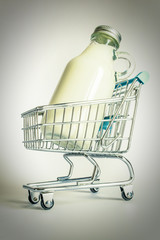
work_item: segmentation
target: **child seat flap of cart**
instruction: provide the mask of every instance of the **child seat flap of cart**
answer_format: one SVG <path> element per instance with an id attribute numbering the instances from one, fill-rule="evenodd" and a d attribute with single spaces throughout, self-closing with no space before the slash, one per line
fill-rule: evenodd
<path id="1" fill-rule="evenodd" d="M 149 78 L 149 74 L 145 71 L 140 73 L 134 78 L 121 81 L 116 83 L 112 98 L 98 100 L 57 104 L 52 105 L 40 106 L 25 112 L 21 115 L 23 119 L 24 146 L 28 149 L 33 150 L 64 153 L 64 158 L 69 165 L 69 171 L 68 175 L 59 178 L 55 181 L 50 181 L 26 184 L 23 187 L 28 190 L 28 198 L 31 204 L 37 204 L 39 200 L 43 209 L 51 209 L 54 205 L 53 195 L 55 191 L 74 190 L 90 188 L 89 189 L 94 193 L 98 192 L 99 188 L 116 186 L 120 187 L 122 198 L 125 200 L 131 200 L 133 197 L 133 189 L 134 171 L 131 164 L 122 154 L 127 152 L 130 147 L 138 101 L 140 93 L 141 86 L 147 82 Z M 129 174 L 129 179 L 117 182 L 101 182 L 100 179 L 101 170 L 96 161 L 95 158 L 115 158 L 120 160 L 127 166 Z M 94 167 L 92 176 L 80 178 L 72 178 L 73 169 L 74 165 L 71 159 L 73 157 L 77 157 L 80 156 L 84 156 Z M 56 113 L 61 113 L 61 118 L 62 119 L 56 118 Z M 52 121 L 48 121 L 49 117 L 52 113 L 53 116 Z M 103 120 L 98 117 L 103 111 Z M 61 134 L 57 135 L 58 130 Z"/>

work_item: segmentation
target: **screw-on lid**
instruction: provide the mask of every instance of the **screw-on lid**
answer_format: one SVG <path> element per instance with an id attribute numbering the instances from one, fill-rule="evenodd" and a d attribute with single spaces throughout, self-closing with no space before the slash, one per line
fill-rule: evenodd
<path id="1" fill-rule="evenodd" d="M 104 33 L 111 37 L 115 40 L 117 44 L 117 48 L 118 48 L 121 41 L 121 34 L 116 30 L 109 26 L 103 25 L 101 25 L 97 27 L 96 28 L 91 36 L 91 37 L 95 35 L 95 33 L 102 32 L 100 33 Z"/>

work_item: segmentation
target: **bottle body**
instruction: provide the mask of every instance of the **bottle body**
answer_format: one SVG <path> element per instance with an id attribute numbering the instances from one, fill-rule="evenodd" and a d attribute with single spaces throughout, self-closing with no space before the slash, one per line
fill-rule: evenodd
<path id="1" fill-rule="evenodd" d="M 112 96 L 113 91 L 115 82 L 113 63 L 112 57 L 113 55 L 113 48 L 105 45 L 98 44 L 93 41 L 82 53 L 82 54 L 76 57 L 69 62 L 66 67 L 61 78 L 57 87 L 50 101 L 50 104 L 62 103 L 79 101 L 83 101 L 107 98 Z"/>
<path id="2" fill-rule="evenodd" d="M 107 45 L 101 44 L 95 42 L 91 42 L 91 43 L 81 54 L 70 61 L 67 65 L 64 71 L 57 87 L 51 99 L 49 104 L 65 103 L 69 102 L 86 101 L 93 100 L 104 99 L 112 97 L 113 92 L 115 84 L 115 73 L 113 65 L 113 47 Z M 53 126 L 47 126 L 45 132 L 45 137 L 48 139 L 59 139 L 60 137 L 64 139 L 73 139 L 69 143 L 62 141 L 60 145 L 62 147 L 66 147 L 70 149 L 76 148 L 78 151 L 83 145 L 83 150 L 89 150 L 92 141 L 85 141 L 85 143 L 81 140 L 86 139 L 95 138 L 98 131 L 99 125 L 91 124 L 84 123 L 83 122 L 88 121 L 101 120 L 103 119 L 104 110 L 104 106 L 100 106 L 102 107 L 97 110 L 97 105 L 93 105 L 91 108 L 83 106 L 82 110 L 78 107 L 74 109 L 74 114 L 70 109 L 66 109 L 65 116 L 61 109 L 57 109 L 56 112 L 52 111 L 48 114 L 47 119 L 47 123 L 60 122 L 65 121 L 63 122 L 77 121 L 82 122 L 80 125 L 76 124 L 72 124 L 72 127 L 68 124 L 63 125 L 63 130 L 61 125 L 55 125 L 53 131 Z M 78 141 L 73 140 L 78 138 Z"/>

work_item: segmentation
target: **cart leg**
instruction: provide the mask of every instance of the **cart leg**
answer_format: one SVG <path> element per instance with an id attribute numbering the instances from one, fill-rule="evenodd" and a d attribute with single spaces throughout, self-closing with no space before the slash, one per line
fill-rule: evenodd
<path id="1" fill-rule="evenodd" d="M 132 183 L 135 177 L 134 171 L 132 165 L 124 156 L 120 155 L 113 154 L 105 155 L 105 154 L 100 157 L 105 158 L 116 158 L 120 160 L 127 166 L 129 173 L 129 179 L 124 181 L 114 182 L 98 184 L 94 183 L 94 179 L 96 180 L 95 176 L 99 176 L 99 174 L 93 173 L 93 177 L 92 175 L 93 181 L 93 188 L 90 188 L 91 192 L 95 193 L 98 192 L 100 186 L 101 187 L 119 186 L 121 191 L 122 198 L 127 201 L 132 199 L 134 195 L 133 188 L 133 187 Z M 92 155 L 92 157 L 97 157 L 96 156 L 96 155 Z M 91 156 L 87 156 L 90 158 L 91 158 Z M 93 158 L 91 159 L 94 160 Z M 99 184 L 99 188 L 98 186 Z"/>
<path id="2" fill-rule="evenodd" d="M 68 154 L 64 154 L 63 156 L 64 158 L 70 166 L 68 175 L 66 176 L 58 177 L 57 180 L 59 181 L 63 181 L 71 178 L 73 171 L 73 167 L 74 167 L 73 163 L 69 158 L 67 155 Z"/>
<path id="3" fill-rule="evenodd" d="M 92 159 L 94 158 L 88 155 L 86 155 L 86 158 L 93 164 L 94 168 L 91 180 L 93 183 L 97 178 L 98 180 L 99 175 L 100 177 L 101 172 L 100 168 L 96 161 L 94 160 L 96 159 Z"/>
<path id="4" fill-rule="evenodd" d="M 85 183 L 86 181 L 89 182 L 93 182 L 99 179 L 97 178 L 100 176 L 101 172 L 100 168 L 95 160 L 89 155 L 78 153 L 79 154 L 75 153 L 77 154 L 69 153 L 68 153 L 63 155 L 64 158 L 70 166 L 68 175 L 66 176 L 58 177 L 57 180 L 60 181 L 65 181 L 70 179 L 71 180 L 77 181 L 77 184 L 83 184 L 83 180 Z M 73 173 L 74 164 L 73 163 L 70 159 L 69 157 L 71 156 L 71 157 L 75 156 L 74 157 L 82 156 L 86 158 L 89 162 L 91 162 L 94 167 L 92 175 L 89 177 L 73 179 L 71 179 L 71 177 Z"/>
<path id="5" fill-rule="evenodd" d="M 130 177 L 130 183 L 127 184 L 131 184 L 135 177 L 134 171 L 132 165 L 131 164 L 124 156 L 118 155 L 117 158 L 118 158 L 124 162 L 127 166 L 129 171 Z"/>
<path id="6" fill-rule="evenodd" d="M 86 180 L 77 182 L 77 185 L 83 185 L 85 182 L 85 184 L 88 183 L 86 184 L 93 183 L 95 181 L 99 181 L 99 179 L 98 179 L 101 173 L 100 167 L 99 166 L 95 159 L 89 155 L 85 155 L 83 156 L 87 158 L 89 162 L 91 162 L 94 167 L 92 175 L 90 178 L 86 178 Z M 94 194 L 96 192 L 98 192 L 99 188 L 96 188 L 92 191 L 93 190 L 89 189 L 93 192 L 94 190 Z"/>
<path id="7" fill-rule="evenodd" d="M 134 171 L 132 166 L 131 164 L 124 156 L 118 155 L 117 158 L 118 158 L 124 162 L 127 166 L 129 171 L 130 177 L 130 178 L 124 185 L 120 185 L 121 195 L 124 200 L 128 201 L 132 199 L 134 195 L 133 188 L 133 187 L 132 183 L 135 177 Z"/>

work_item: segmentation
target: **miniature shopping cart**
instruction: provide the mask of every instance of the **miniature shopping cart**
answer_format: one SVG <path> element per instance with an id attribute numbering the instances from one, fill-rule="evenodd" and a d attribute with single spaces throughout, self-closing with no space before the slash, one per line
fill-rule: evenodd
<path id="1" fill-rule="evenodd" d="M 76 102 L 43 106 L 37 107 L 22 114 L 23 121 L 24 145 L 27 149 L 33 150 L 53 152 L 59 152 L 64 154 L 63 156 L 69 165 L 69 171 L 68 175 L 62 177 L 58 177 L 56 181 L 50 181 L 26 184 L 23 187 L 28 190 L 28 198 L 30 203 L 36 204 L 40 201 L 43 209 L 50 209 L 53 207 L 54 203 L 53 195 L 55 191 L 87 189 L 94 193 L 98 192 L 99 188 L 106 187 L 119 186 L 121 191 L 122 198 L 125 200 L 129 200 L 133 198 L 133 187 L 132 183 L 134 179 L 134 172 L 131 163 L 121 154 L 127 152 L 130 146 L 136 112 L 141 86 L 148 81 L 149 76 L 147 72 L 140 72 L 135 78 L 118 82 L 116 83 L 112 98 L 85 102 Z M 129 174 L 129 179 L 124 181 L 108 182 L 100 182 L 101 171 L 99 166 L 95 159 L 96 158 L 115 158 L 121 160 L 127 167 Z M 85 158 L 94 166 L 92 176 L 74 178 L 72 177 L 74 165 L 72 159 L 79 157 L 80 156 Z M 56 118 L 57 114 L 61 112 L 61 119 Z M 51 113 L 54 116 L 51 121 L 48 120 Z M 58 128 L 59 135 L 54 134 Z M 65 130 L 65 137 L 63 133 Z"/>

